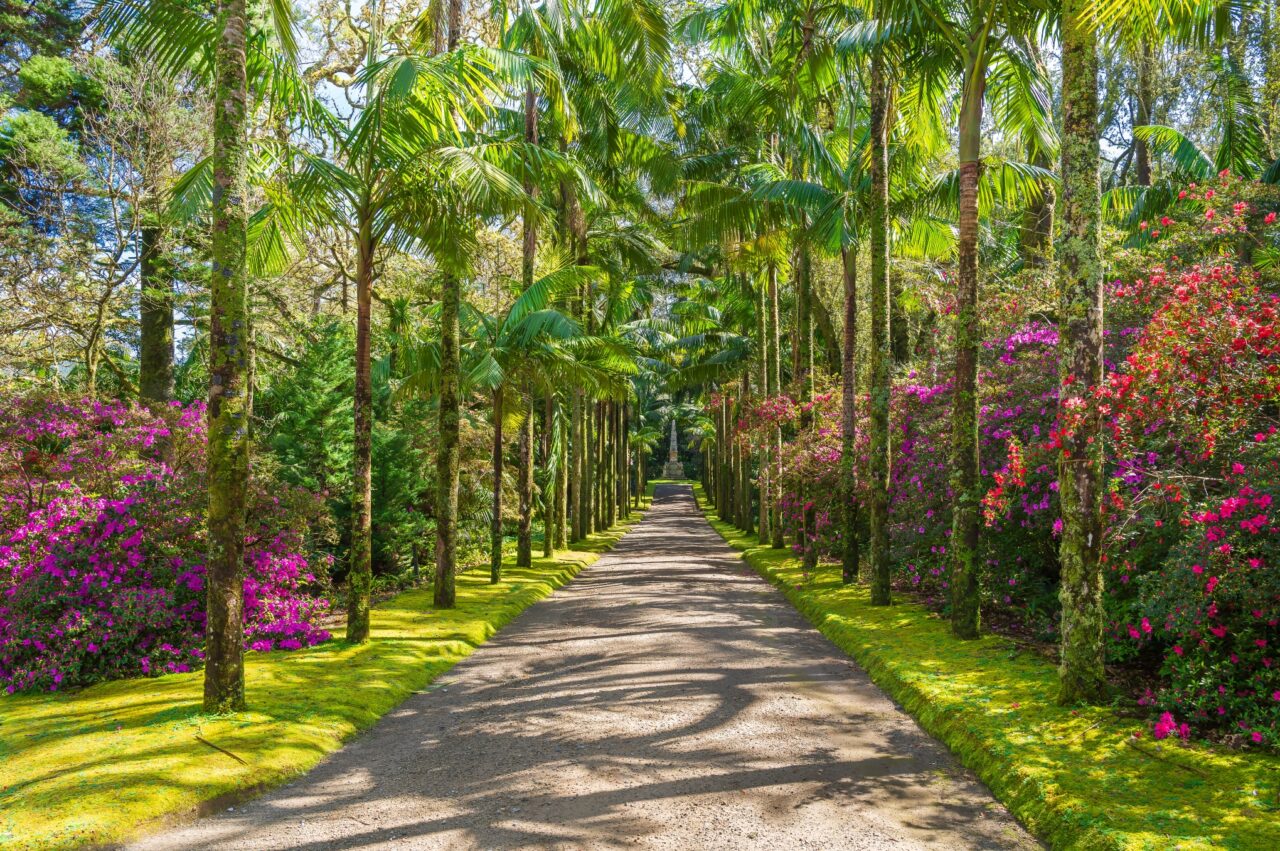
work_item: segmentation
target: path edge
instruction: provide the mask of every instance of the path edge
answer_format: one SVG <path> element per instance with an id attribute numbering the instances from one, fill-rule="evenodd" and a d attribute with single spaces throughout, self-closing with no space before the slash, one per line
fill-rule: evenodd
<path id="1" fill-rule="evenodd" d="M 631 507 L 631 517 L 621 518 L 611 528 L 598 531 L 560 551 L 550 559 L 535 558 L 553 563 L 538 582 L 511 589 L 510 597 L 516 605 L 510 608 L 503 607 L 483 618 L 484 636 L 476 643 L 457 641 L 444 642 L 457 657 L 422 680 L 414 680 L 397 700 L 382 711 L 354 723 L 327 747 L 313 751 L 292 765 L 271 767 L 259 773 L 248 772 L 230 788 L 219 789 L 170 809 L 157 812 L 127 826 L 109 825 L 96 834 L 73 839 L 36 835 L 19 838 L 14 845 L 0 841 L 0 848 L 18 851 L 45 851 L 49 849 L 79 849 L 83 851 L 118 851 L 131 842 L 186 825 L 262 796 L 299 779 L 366 732 L 410 698 L 428 687 L 485 644 L 533 605 L 547 598 L 570 583 L 611 550 L 644 518 L 653 503 L 651 492 L 639 508 Z M 375 609 L 394 604 L 400 597 L 421 590 L 410 589 L 380 603 Z M 486 564 L 469 566 L 468 571 L 488 571 Z"/>
<path id="2" fill-rule="evenodd" d="M 971 770 L 1028 831 L 1054 848 L 1120 851 L 1131 848 L 1131 844 L 1092 825 L 1080 825 L 1081 813 L 1072 811 L 1070 800 L 1062 801 L 1062 796 L 1020 771 L 1017 763 L 983 744 L 982 740 L 965 729 L 963 716 L 935 708 L 927 692 L 902 677 L 894 666 L 859 644 L 853 633 L 857 628 L 841 620 L 799 591 L 767 563 L 752 557 L 752 547 L 732 538 L 725 527 L 734 528 L 717 519 L 700 483 L 693 485 L 695 501 L 705 520 L 746 564 L 783 593 L 792 606 L 829 640 L 863 668 L 875 684 L 897 702 L 928 733 L 947 747 L 962 765 Z"/>

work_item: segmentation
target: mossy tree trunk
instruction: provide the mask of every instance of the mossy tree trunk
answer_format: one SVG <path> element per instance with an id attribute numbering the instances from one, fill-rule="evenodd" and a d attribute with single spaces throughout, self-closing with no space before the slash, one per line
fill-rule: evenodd
<path id="1" fill-rule="evenodd" d="M 532 517 L 534 494 L 534 455 L 533 451 L 535 412 L 535 401 L 532 387 L 525 387 L 526 420 L 519 437 L 519 520 L 516 564 L 521 567 L 530 567 L 532 556 Z M 527 178 L 523 188 L 529 199 L 522 217 L 522 286 L 527 291 L 534 283 L 538 245 L 538 235 L 534 209 L 539 190 L 531 178 Z M 536 92 L 531 83 L 526 88 L 524 101 L 525 143 L 536 147 L 539 142 L 537 99 Z"/>
<path id="2" fill-rule="evenodd" d="M 535 408 L 532 390 L 527 388 L 521 397 L 524 410 L 524 417 L 519 434 L 518 443 L 518 497 L 519 515 L 518 520 L 516 565 L 520 567 L 529 567 L 532 563 L 532 504 L 534 495 L 533 456 L 535 415 Z"/>
<path id="3" fill-rule="evenodd" d="M 503 422 L 504 416 L 504 389 L 500 386 L 493 391 L 493 413 L 492 474 L 493 480 L 492 493 L 490 541 L 490 582 L 495 583 L 500 582 L 503 557 L 503 516 L 504 436 Z"/>
<path id="4" fill-rule="evenodd" d="M 951 542 L 951 629 L 958 638 L 972 639 L 979 635 L 978 551 L 980 526 L 980 494 L 978 423 L 978 360 L 981 341 L 978 296 L 978 185 L 980 177 L 981 132 L 986 66 L 979 52 L 967 62 L 963 82 L 959 127 L 959 225 L 955 329 L 955 370 L 953 387 L 951 479 L 953 506 L 953 530 Z"/>
<path id="5" fill-rule="evenodd" d="M 560 438 L 557 444 L 557 462 L 555 480 L 555 526 L 554 549 L 564 550 L 567 546 L 568 522 L 568 449 L 566 437 L 563 433 L 563 424 L 562 422 Z"/>
<path id="6" fill-rule="evenodd" d="M 164 230 L 153 215 L 140 231 L 139 259 L 140 297 L 139 396 L 144 403 L 159 407 L 167 405 L 174 398 L 174 290 L 170 269 L 164 259 Z"/>
<path id="7" fill-rule="evenodd" d="M 770 354 L 770 343 L 767 332 L 768 295 L 766 282 L 757 280 L 755 331 L 759 342 L 757 389 L 762 396 L 768 396 L 768 377 Z M 766 441 L 764 446 L 757 454 L 758 474 L 758 484 L 757 489 L 759 497 L 757 524 L 757 538 L 760 543 L 766 543 L 770 538 L 770 513 L 769 506 L 771 490 L 770 485 L 770 442 Z"/>
<path id="8" fill-rule="evenodd" d="M 460 400 L 459 383 L 460 379 L 459 314 L 461 299 L 461 281 L 454 273 L 443 276 L 440 322 L 441 354 L 441 381 L 438 423 L 436 519 L 437 523 L 437 553 L 434 601 L 436 608 L 453 608 L 456 603 L 456 543 L 459 487 Z"/>
<path id="9" fill-rule="evenodd" d="M 888 249 L 888 98 L 889 87 L 883 54 L 878 51 L 872 57 L 870 99 L 871 194 L 870 201 L 870 361 L 868 499 L 870 531 L 871 602 L 878 605 L 887 605 L 891 602 L 888 530 L 888 503 L 890 443 L 889 420 L 891 381 L 890 299 Z"/>
<path id="10" fill-rule="evenodd" d="M 348 575 L 348 605 L 346 635 L 348 641 L 362 642 L 368 639 L 372 580 L 372 498 L 371 485 L 373 412 L 371 378 L 371 316 L 374 254 L 373 215 L 366 198 L 357 211 L 358 229 L 357 234 L 355 383 L 353 399 L 354 427 L 353 456 L 353 507 L 350 564 Z"/>
<path id="11" fill-rule="evenodd" d="M 842 269 L 844 301 L 842 362 L 841 366 L 842 388 L 842 438 L 840 511 L 841 531 L 842 580 L 847 584 L 855 581 L 858 574 L 860 554 L 859 550 L 858 525 L 856 443 L 857 413 L 857 380 L 856 367 L 858 294 L 857 289 L 857 246 L 849 245 L 842 248 Z"/>
<path id="12" fill-rule="evenodd" d="M 1059 370 L 1060 374 L 1059 423 L 1062 445 L 1059 461 L 1059 497 L 1063 522 L 1060 550 L 1061 652 L 1059 700 L 1064 703 L 1101 700 L 1105 695 L 1103 576 L 1101 572 L 1103 463 L 1101 421 L 1092 393 L 1101 384 L 1103 372 L 1103 287 L 1099 244 L 1100 216 L 1097 38 L 1087 12 L 1089 0 L 1063 0 L 1063 97 L 1062 175 L 1064 240 L 1061 254 Z"/>
<path id="13" fill-rule="evenodd" d="M 245 523 L 250 460 L 251 385 L 247 379 L 251 354 L 246 253 L 247 226 L 248 94 L 246 64 L 248 17 L 245 0 L 221 0 L 217 14 L 218 39 L 215 56 L 210 319 L 210 381 L 208 411 L 208 525 L 209 551 L 207 564 L 205 666 L 203 706 L 206 712 L 238 711 L 245 708 L 243 656 L 243 595 Z"/>
<path id="14" fill-rule="evenodd" d="M 776 266 L 771 260 L 767 271 L 768 305 L 766 311 L 766 336 L 768 340 L 768 358 L 766 392 L 771 398 L 781 394 L 781 341 L 779 291 Z M 784 533 L 781 511 L 782 465 L 782 432 L 780 426 L 774 425 L 771 436 L 771 444 L 773 467 L 771 471 L 771 492 L 769 496 L 771 514 L 770 527 L 771 547 L 779 549 L 785 546 Z"/>

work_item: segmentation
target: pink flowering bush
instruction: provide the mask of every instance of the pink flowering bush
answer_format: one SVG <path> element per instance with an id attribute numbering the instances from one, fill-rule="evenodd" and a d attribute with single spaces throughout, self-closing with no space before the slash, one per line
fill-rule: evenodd
<path id="1" fill-rule="evenodd" d="M 1280 197 L 1274 189 L 1223 175 L 1209 187 L 1189 187 L 1173 210 L 1142 230 L 1139 247 L 1116 258 L 1121 274 L 1107 295 L 1106 384 L 1094 390 L 1103 419 L 1108 477 L 1104 551 L 1109 659 L 1150 684 L 1139 701 L 1152 709 L 1157 739 L 1210 732 L 1246 745 L 1280 746 L 1280 341 Z M 986 623 L 1052 641 L 1056 638 L 1059 516 L 1056 477 L 1061 434 L 1075 424 L 1058 416 L 1057 328 L 1011 303 L 989 313 L 980 371 L 979 437 L 984 485 L 981 589 Z M 912 370 L 896 382 L 891 395 L 890 547 L 896 586 L 941 610 L 949 604 L 951 384 L 944 367 L 927 377 Z M 804 543 L 834 555 L 839 549 L 840 400 L 838 391 L 815 399 L 812 426 L 798 431 L 783 457 L 784 518 L 797 529 L 805 504 L 812 500 L 818 516 L 816 534 Z M 738 425 L 750 434 L 775 421 L 796 430 L 802 409 L 788 400 L 764 400 Z M 867 400 L 860 397 L 856 469 L 867 470 Z M 856 499 L 865 503 L 865 481 L 859 481 Z"/>
<path id="2" fill-rule="evenodd" d="M 125 403 L 37 398 L 7 399 L 0 415 L 0 682 L 7 691 L 61 688 L 115 678 L 186 671 L 200 664 L 204 624 L 204 410 L 199 404 L 158 415 Z M 255 481 L 246 546 L 245 641 L 253 650 L 295 649 L 328 639 L 319 625 L 328 608 L 323 581 L 310 569 L 310 535 L 323 506 L 308 493 Z"/>

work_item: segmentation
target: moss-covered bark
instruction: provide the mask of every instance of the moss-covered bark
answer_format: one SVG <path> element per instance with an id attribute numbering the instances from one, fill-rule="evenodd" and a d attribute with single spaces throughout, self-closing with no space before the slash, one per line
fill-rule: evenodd
<path id="1" fill-rule="evenodd" d="M 206 572 L 206 658 L 203 703 L 206 712 L 238 711 L 245 707 L 243 651 L 243 594 L 245 517 L 250 458 L 251 385 L 247 380 L 252 342 L 249 332 L 248 276 L 246 263 L 247 211 L 248 101 L 246 62 L 248 17 L 245 0 L 221 0 L 216 17 L 218 36 L 215 56 L 210 318 L 210 380 L 208 410 L 208 519 L 209 551 Z"/>
<path id="2" fill-rule="evenodd" d="M 855 452 L 857 417 L 857 383 L 856 368 L 858 295 L 857 290 L 857 251 L 853 245 L 842 248 L 842 264 L 844 300 L 842 368 L 842 409 L 841 428 L 842 440 L 840 505 L 842 580 L 847 583 L 855 581 L 858 574 L 860 553 L 858 536 L 857 475 Z"/>
<path id="3" fill-rule="evenodd" d="M 164 259 L 164 229 L 154 220 L 142 227 L 139 236 L 140 316 L 139 375 L 139 395 L 142 402 L 154 405 L 164 405 L 174 398 L 174 290 L 170 269 Z"/>
<path id="4" fill-rule="evenodd" d="M 889 407 L 891 375 L 890 300 L 888 249 L 888 114 L 889 86 L 883 54 L 877 50 L 871 63 L 870 120 L 871 175 L 870 222 L 870 362 L 869 425 L 870 429 L 868 506 L 870 526 L 871 601 L 878 605 L 887 605 L 891 602 L 888 528 L 888 500 L 890 439 L 889 426 Z"/>
<path id="5" fill-rule="evenodd" d="M 767 268 L 768 305 L 766 311 L 767 328 L 766 333 L 769 342 L 767 384 L 766 390 L 769 396 L 777 396 L 781 391 L 781 340 L 779 292 L 776 265 L 771 261 Z M 784 532 L 780 508 L 781 496 L 782 433 L 780 427 L 774 426 L 771 444 L 771 459 L 773 463 L 771 474 L 771 492 L 769 496 L 771 518 L 770 522 L 771 546 L 775 548 L 785 547 Z"/>
<path id="6" fill-rule="evenodd" d="M 459 382 L 460 378 L 459 315 L 461 296 L 461 282 L 455 274 L 447 274 L 443 277 L 440 320 L 441 358 L 441 380 L 438 424 L 436 517 L 437 523 L 437 555 L 434 597 L 434 605 L 439 608 L 453 608 L 456 601 L 456 544 L 459 484 L 460 403 Z"/>
<path id="7" fill-rule="evenodd" d="M 756 309 L 755 330 L 759 345 L 756 361 L 758 391 L 763 395 L 768 395 L 770 352 L 770 343 L 767 327 L 768 298 L 767 285 L 764 281 L 757 281 L 755 305 Z M 770 513 L 769 506 L 771 493 L 770 476 L 770 446 L 768 442 L 757 454 L 758 476 L 757 490 L 759 495 L 757 525 L 758 540 L 764 543 L 770 539 Z"/>
<path id="8" fill-rule="evenodd" d="M 491 460 L 492 464 L 492 494 L 490 540 L 490 581 L 495 584 L 501 580 L 503 536 L 503 522 L 502 518 L 503 504 L 504 452 L 504 389 L 500 387 L 493 392 L 493 436 Z"/>
<path id="9" fill-rule="evenodd" d="M 374 249 L 372 208 L 363 203 L 358 211 L 356 294 L 357 310 L 353 406 L 354 422 L 353 461 L 353 504 L 350 561 L 348 575 L 348 604 L 346 636 L 349 641 L 362 642 L 368 639 L 372 582 L 372 521 L 371 465 L 373 414 L 371 378 L 371 322 Z"/>
<path id="10" fill-rule="evenodd" d="M 952 418 L 951 487 L 953 503 L 953 526 L 951 544 L 951 620 L 953 633 L 962 638 L 977 638 L 979 631 L 978 551 L 980 526 L 980 494 L 978 420 L 978 360 L 981 341 L 978 298 L 978 184 L 980 177 L 980 139 L 985 87 L 985 62 L 971 60 L 965 68 L 959 130 L 959 226 L 956 307 L 954 330 L 955 362 Z"/>
<path id="11" fill-rule="evenodd" d="M 534 442 L 535 408 L 532 391 L 528 389 L 521 397 L 524 415 L 518 438 L 518 518 L 516 566 L 527 567 L 532 564 L 532 518 L 534 491 L 534 463 L 533 452 Z"/>
<path id="12" fill-rule="evenodd" d="M 1060 551 L 1061 653 L 1059 699 L 1063 702 L 1100 700 L 1105 693 L 1103 579 L 1099 561 L 1103 531 L 1101 510 L 1103 479 L 1101 422 L 1092 391 L 1102 383 L 1103 305 L 1102 270 L 1099 243 L 1100 217 L 1097 38 L 1087 11 L 1089 0 L 1064 0 L 1062 60 L 1063 87 L 1062 182 L 1063 240 L 1060 265 L 1059 426 L 1062 444 L 1059 463 L 1059 497 L 1063 523 Z"/>

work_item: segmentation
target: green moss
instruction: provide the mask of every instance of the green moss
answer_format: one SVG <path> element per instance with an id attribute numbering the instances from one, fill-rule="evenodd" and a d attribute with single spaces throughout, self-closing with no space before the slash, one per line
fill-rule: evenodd
<path id="1" fill-rule="evenodd" d="M 994 635 L 964 642 L 951 637 L 947 623 L 918 605 L 872 606 L 866 586 L 842 584 L 838 565 L 825 565 L 806 583 L 799 560 L 757 543 L 757 539 L 713 518 L 699 487 L 694 486 L 708 521 L 755 569 L 779 587 L 793 603 L 828 638 L 857 661 L 933 735 L 945 743 L 1027 827 L 1055 848 L 1108 849 L 1280 849 L 1280 760 L 1266 755 L 1150 741 L 1149 724 L 1119 718 L 1106 708 L 1065 708 L 1056 705 L 1057 677 L 1053 664 Z M 1131 742 L 1133 732 L 1143 731 L 1143 739 Z"/>
<path id="2" fill-rule="evenodd" d="M 473 651 L 528 606 L 562 586 L 614 544 L 639 515 L 628 523 L 592 536 L 553 558 L 538 558 L 529 569 L 507 565 L 502 583 L 490 584 L 487 570 L 470 571 L 457 576 L 457 608 L 435 611 L 430 589 L 409 590 L 373 610 L 370 642 L 358 644 L 335 641 L 306 651 L 246 654 L 248 711 L 229 716 L 210 716 L 201 712 L 202 676 L 198 673 L 106 683 L 73 693 L 11 696 L 0 701 L 0 849 L 45 849 L 122 840 L 148 821 L 191 812 L 210 799 L 278 784 L 299 775 Z"/>

